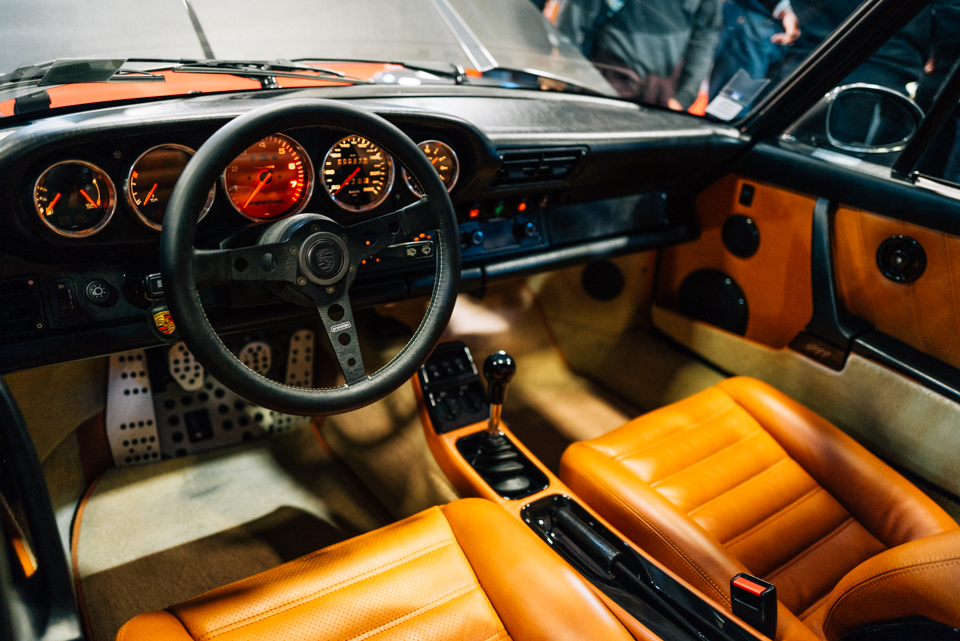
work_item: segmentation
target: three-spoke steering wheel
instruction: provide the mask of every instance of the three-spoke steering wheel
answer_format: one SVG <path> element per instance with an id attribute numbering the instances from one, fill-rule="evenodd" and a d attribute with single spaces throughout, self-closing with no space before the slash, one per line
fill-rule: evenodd
<path id="1" fill-rule="evenodd" d="M 381 117 L 355 107 L 326 100 L 291 100 L 268 105 L 237 117 L 210 137 L 192 158 L 178 180 L 166 211 L 161 238 L 161 273 L 170 310 L 184 341 L 201 364 L 226 386 L 248 400 L 277 411 L 302 415 L 332 414 L 359 408 L 382 398 L 409 379 L 434 348 L 448 322 L 455 303 L 460 271 L 460 243 L 455 212 L 443 183 L 425 155 L 407 135 Z M 213 185 L 226 165 L 253 143 L 278 131 L 307 126 L 323 126 L 362 135 L 388 150 L 416 179 L 425 195 L 417 203 L 350 227 L 318 214 L 302 214 L 271 223 L 255 246 L 234 249 L 194 250 L 196 220 Z M 315 305 L 347 384 L 335 388 L 309 389 L 292 387 L 270 380 L 247 368 L 221 341 L 206 318 L 196 288 L 242 281 L 268 283 L 295 292 L 295 298 Z M 348 291 L 363 260 L 416 234 L 436 230 L 436 272 L 433 290 L 423 321 L 400 353 L 381 369 L 367 376 L 362 360 Z"/>

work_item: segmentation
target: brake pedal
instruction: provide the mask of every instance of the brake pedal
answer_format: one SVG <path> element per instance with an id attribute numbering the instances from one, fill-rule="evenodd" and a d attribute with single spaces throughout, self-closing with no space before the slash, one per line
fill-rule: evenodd
<path id="1" fill-rule="evenodd" d="M 144 350 L 135 350 L 112 355 L 109 362 L 107 398 L 105 417 L 106 433 L 115 465 L 120 467 L 153 461 L 160 459 L 160 451 L 153 398 Z"/>
<path id="2" fill-rule="evenodd" d="M 190 392 L 199 390 L 203 387 L 204 379 L 204 369 L 196 360 L 183 342 L 179 342 L 170 347 L 168 354 L 168 363 L 170 375 L 174 378 L 184 391 Z"/>
<path id="3" fill-rule="evenodd" d="M 241 349 L 238 355 L 239 360 L 248 368 L 254 371 L 262 376 L 266 376 L 272 365 L 272 351 L 270 347 L 266 342 L 258 341 L 248 343 Z"/>

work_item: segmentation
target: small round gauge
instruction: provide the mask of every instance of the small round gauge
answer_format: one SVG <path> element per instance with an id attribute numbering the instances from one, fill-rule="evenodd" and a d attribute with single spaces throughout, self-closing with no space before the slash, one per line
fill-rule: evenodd
<path id="1" fill-rule="evenodd" d="M 313 168 L 309 157 L 301 145 L 287 135 L 275 134 L 266 137 L 248 148 L 241 154 L 224 170 L 223 179 L 224 187 L 234 208 L 243 215 L 255 221 L 272 220 L 301 212 L 306 207 L 313 190 Z"/>
<path id="2" fill-rule="evenodd" d="M 87 161 L 69 160 L 50 165 L 38 178 L 34 188 L 34 204 L 41 221 L 56 233 L 68 237 L 83 237 L 93 235 L 107 225 L 112 217 L 116 206 L 116 194 L 113 182 L 103 170 Z"/>
<path id="3" fill-rule="evenodd" d="M 322 179 L 326 190 L 336 204 L 347 211 L 362 212 L 370 210 L 381 204 L 388 196 L 392 187 L 394 176 L 393 162 L 390 155 L 373 142 L 360 136 L 347 136 L 332 146 L 325 157 L 322 169 Z"/>
<path id="4" fill-rule="evenodd" d="M 138 157 L 129 170 L 126 181 L 125 190 L 127 202 L 142 222 L 153 229 L 161 230 L 168 202 L 177 180 L 194 153 L 192 149 L 184 146 L 172 144 L 164 144 L 149 149 Z M 206 215 L 214 201 L 215 193 L 215 186 L 213 186 L 199 215 L 198 222 Z"/>
<path id="5" fill-rule="evenodd" d="M 448 192 L 452 191 L 457 181 L 459 173 L 459 164 L 457 156 L 450 146 L 437 140 L 428 140 L 418 144 L 418 146 L 428 158 L 440 177 Z M 416 181 L 404 168 L 402 172 L 405 182 L 413 194 L 419 197 L 423 197 L 423 193 Z"/>

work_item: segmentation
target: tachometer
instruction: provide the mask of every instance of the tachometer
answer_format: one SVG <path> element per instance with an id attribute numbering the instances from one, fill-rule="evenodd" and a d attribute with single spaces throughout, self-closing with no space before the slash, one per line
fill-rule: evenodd
<path id="1" fill-rule="evenodd" d="M 381 204 L 388 196 L 392 187 L 394 176 L 394 168 L 391 156 L 373 142 L 360 136 L 349 136 L 337 142 L 327 153 L 321 171 L 321 176 L 326 190 L 333 200 L 343 209 L 355 212 L 362 212 L 370 210 Z"/>
<path id="2" fill-rule="evenodd" d="M 428 158 L 444 184 L 448 192 L 452 191 L 457 181 L 459 173 L 459 164 L 457 156 L 450 146 L 437 140 L 422 141 L 418 146 Z M 404 167 L 402 171 L 404 180 L 411 191 L 418 197 L 422 197 L 423 193 L 416 181 L 408 173 Z"/>
<path id="3" fill-rule="evenodd" d="M 180 175 L 194 153 L 192 149 L 184 146 L 172 144 L 164 144 L 149 149 L 138 157 L 131 167 L 126 180 L 125 191 L 127 202 L 142 222 L 153 229 L 160 230 L 170 196 Z M 215 186 L 212 186 L 205 204 L 197 220 L 202 219 L 210 209 L 215 197 Z"/>
<path id="4" fill-rule="evenodd" d="M 39 176 L 34 189 L 34 204 L 41 221 L 56 233 L 69 237 L 85 237 L 100 231 L 112 218 L 116 203 L 116 194 L 113 182 L 103 170 L 87 161 L 69 160 L 53 164 Z"/>
<path id="5" fill-rule="evenodd" d="M 223 176 L 224 187 L 232 204 L 239 213 L 253 220 L 271 220 L 298 213 L 304 209 L 312 193 L 313 187 L 313 168 L 308 155 L 298 143 L 288 136 L 274 133 L 248 148 L 225 169 Z"/>

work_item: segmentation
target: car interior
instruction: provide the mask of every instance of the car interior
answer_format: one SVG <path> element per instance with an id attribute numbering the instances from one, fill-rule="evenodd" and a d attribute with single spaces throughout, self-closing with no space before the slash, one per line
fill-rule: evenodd
<path id="1" fill-rule="evenodd" d="M 960 280 L 960 187 L 924 170 L 923 157 L 960 101 L 960 65 L 955 63 L 927 112 L 896 91 L 844 80 L 927 3 L 868 0 L 796 70 L 734 119 L 700 117 L 584 91 L 559 91 L 552 77 L 523 90 L 467 72 L 428 83 L 362 83 L 365 74 L 402 73 L 401 65 L 347 62 L 322 71 L 291 61 L 262 65 L 186 63 L 146 83 L 112 80 L 120 94 L 95 101 L 68 82 L 0 105 L 0 637 L 28 641 L 245 641 L 257 639 L 621 639 L 683 641 L 960 639 Z M 123 91 L 201 75 L 220 88 L 148 98 Z M 79 74 L 81 88 L 102 70 L 55 64 L 43 73 Z"/>

